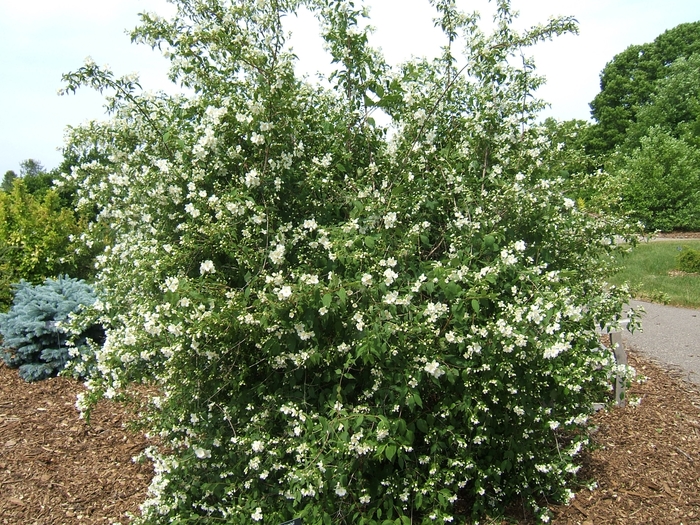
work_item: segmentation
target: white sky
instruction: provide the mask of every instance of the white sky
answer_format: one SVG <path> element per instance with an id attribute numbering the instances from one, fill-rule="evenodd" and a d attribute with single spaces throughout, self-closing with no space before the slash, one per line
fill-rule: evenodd
<path id="1" fill-rule="evenodd" d="M 101 96 L 86 89 L 79 90 L 76 95 L 59 97 L 56 92 L 61 86 L 61 74 L 77 69 L 89 55 L 99 64 L 109 64 L 117 75 L 138 72 L 145 90 L 174 90 L 166 78 L 167 63 L 158 52 L 131 43 L 124 31 L 137 25 L 139 12 L 151 10 L 165 15 L 173 9 L 165 0 L 0 0 L 0 178 L 9 168 L 19 173 L 19 163 L 28 158 L 39 160 L 48 170 L 60 164 L 64 126 L 104 117 Z M 538 94 L 553 105 L 546 115 L 560 119 L 589 118 L 589 103 L 599 90 L 599 74 L 607 62 L 630 45 L 650 42 L 664 31 L 682 23 L 700 20 L 700 0 L 512 0 L 513 7 L 521 11 L 522 25 L 545 22 L 550 15 L 574 15 L 580 23 L 580 36 L 568 35 L 534 49 L 538 72 L 546 76 L 549 82 Z M 434 55 L 441 42 L 439 33 L 432 26 L 433 12 L 427 0 L 366 0 L 372 8 L 372 24 L 378 28 L 372 44 L 382 47 L 390 62 L 398 62 L 413 55 Z M 319 48 L 318 42 L 307 37 L 316 26 L 298 33 L 294 40 L 295 49 L 308 65 Z M 456 0 L 463 9 L 488 11 L 490 5 L 484 0 Z M 303 69 L 311 71 L 313 66 L 306 65 Z"/>

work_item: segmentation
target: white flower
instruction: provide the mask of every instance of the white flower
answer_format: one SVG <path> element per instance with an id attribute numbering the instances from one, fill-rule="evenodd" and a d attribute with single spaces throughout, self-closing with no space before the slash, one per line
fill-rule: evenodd
<path id="1" fill-rule="evenodd" d="M 273 263 L 279 265 L 284 261 L 284 257 L 286 249 L 283 244 L 278 244 L 275 248 L 269 255 L 269 257 Z"/>
<path id="2" fill-rule="evenodd" d="M 347 494 L 347 490 L 338 483 L 337 484 L 335 490 L 336 495 L 340 496 L 338 497 L 343 497 Z"/>
<path id="3" fill-rule="evenodd" d="M 261 145 L 265 143 L 265 139 L 264 135 L 259 134 L 255 132 L 253 132 L 250 139 L 253 143 L 257 145 Z"/>
<path id="4" fill-rule="evenodd" d="M 125 332 L 123 342 L 125 345 L 130 346 L 134 345 L 136 342 L 136 338 L 131 332 L 128 328 Z"/>
<path id="5" fill-rule="evenodd" d="M 426 364 L 424 370 L 431 375 L 436 378 L 438 378 L 446 372 L 440 368 L 440 364 L 436 361 L 431 362 Z"/>
<path id="6" fill-rule="evenodd" d="M 398 296 L 398 292 L 394 291 L 389 293 L 383 298 L 383 302 L 386 304 L 395 304 L 397 300 Z"/>
<path id="7" fill-rule="evenodd" d="M 166 289 L 171 291 L 172 292 L 176 292 L 178 289 L 179 285 L 179 281 L 177 277 L 168 277 L 165 279 L 165 283 Z"/>
<path id="8" fill-rule="evenodd" d="M 194 447 L 193 450 L 197 458 L 202 459 L 210 458 L 211 456 L 211 451 L 209 450 L 198 447 Z"/>
<path id="9" fill-rule="evenodd" d="M 575 205 L 575 201 L 571 200 L 573 199 L 565 198 L 564 201 L 564 206 L 567 208 L 573 208 Z"/>
<path id="10" fill-rule="evenodd" d="M 387 214 L 383 217 L 384 223 L 386 229 L 390 229 L 394 227 L 397 221 L 397 215 L 395 212 L 391 212 Z"/>
<path id="11" fill-rule="evenodd" d="M 387 268 L 384 272 L 383 274 L 385 278 L 384 283 L 388 286 L 392 284 L 398 276 L 399 275 L 390 268 Z"/>
<path id="12" fill-rule="evenodd" d="M 285 300 L 292 296 L 292 291 L 290 286 L 283 286 L 276 292 L 279 300 Z"/>
<path id="13" fill-rule="evenodd" d="M 202 262 L 200 266 L 200 273 L 203 275 L 207 273 L 215 273 L 216 271 L 214 264 L 211 260 L 207 260 L 203 262 Z"/>
<path id="14" fill-rule="evenodd" d="M 264 444 L 259 440 L 255 440 L 252 444 L 251 446 L 253 451 L 257 453 L 262 452 L 264 449 Z"/>
<path id="15" fill-rule="evenodd" d="M 201 213 L 192 203 L 188 203 L 185 207 L 185 211 L 190 214 L 193 218 L 195 218 L 199 217 Z"/>
<path id="16" fill-rule="evenodd" d="M 244 180 L 245 185 L 250 188 L 256 187 L 260 185 L 260 178 L 258 173 L 256 169 L 252 169 L 250 172 L 246 173 Z"/>
<path id="17" fill-rule="evenodd" d="M 447 313 L 448 309 L 447 305 L 439 302 L 435 303 L 429 302 L 426 306 L 424 313 L 428 322 L 436 322 L 439 317 Z"/>
<path id="18" fill-rule="evenodd" d="M 514 244 L 514 249 L 517 251 L 523 252 L 526 248 L 526 244 L 524 241 L 520 240 L 521 241 L 516 241 Z"/>
<path id="19" fill-rule="evenodd" d="M 503 249 L 500 254 L 502 260 L 505 265 L 512 265 L 516 263 L 517 262 L 517 258 L 509 251 L 505 249 Z"/>
<path id="20" fill-rule="evenodd" d="M 371 499 L 370 496 L 365 494 L 359 498 L 360 503 L 365 504 L 366 504 L 370 503 Z"/>
<path id="21" fill-rule="evenodd" d="M 570 348 L 570 343 L 566 342 L 558 342 L 553 345 L 544 351 L 544 356 L 546 359 L 550 359 L 554 358 L 563 352 Z"/>
<path id="22" fill-rule="evenodd" d="M 299 323 L 295 324 L 295 329 L 297 333 L 297 334 L 301 340 L 308 340 L 314 336 L 314 332 L 309 332 L 307 331 L 302 323 Z"/>
<path id="23" fill-rule="evenodd" d="M 365 286 L 370 286 L 373 278 L 371 274 L 367 273 L 364 273 L 361 279 L 361 283 Z"/>
<path id="24" fill-rule="evenodd" d="M 301 277 L 302 282 L 303 282 L 310 285 L 314 285 L 319 284 L 319 279 L 317 275 L 313 275 L 305 274 Z"/>
<path id="25" fill-rule="evenodd" d="M 310 230 L 308 231 L 313 231 L 317 228 L 317 224 L 315 220 L 313 219 L 309 219 L 311 220 L 305 220 L 303 224 L 303 228 Z"/>
<path id="26" fill-rule="evenodd" d="M 251 518 L 255 521 L 260 521 L 263 519 L 263 515 L 261 507 L 257 507 L 254 513 L 251 514 Z"/>
<path id="27" fill-rule="evenodd" d="M 358 311 L 353 317 L 353 319 L 356 323 L 356 327 L 358 331 L 363 331 L 365 324 L 362 316 Z"/>
<path id="28" fill-rule="evenodd" d="M 427 281 L 427 277 L 424 275 L 426 274 L 421 274 L 418 279 L 414 284 L 410 290 L 414 293 L 418 293 L 423 282 Z"/>

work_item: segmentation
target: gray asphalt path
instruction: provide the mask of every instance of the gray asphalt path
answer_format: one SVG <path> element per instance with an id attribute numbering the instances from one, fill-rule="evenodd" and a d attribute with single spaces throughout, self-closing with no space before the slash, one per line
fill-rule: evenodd
<path id="1" fill-rule="evenodd" d="M 670 365 L 681 372 L 684 377 L 689 381 L 700 384 L 700 310 L 674 307 L 639 301 L 630 301 L 631 306 L 643 306 L 646 312 L 642 319 L 642 332 L 637 331 L 633 334 L 627 331 L 623 332 L 623 342 L 630 347 L 660 363 Z"/>

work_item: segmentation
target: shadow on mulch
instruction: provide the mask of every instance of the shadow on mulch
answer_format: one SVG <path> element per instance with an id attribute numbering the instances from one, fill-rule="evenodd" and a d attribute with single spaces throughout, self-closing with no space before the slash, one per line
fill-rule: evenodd
<path id="1" fill-rule="evenodd" d="M 145 499 L 151 471 L 148 465 L 135 464 L 131 459 L 146 447 L 145 439 L 123 430 L 124 413 L 106 400 L 94 411 L 89 427 L 79 418 L 74 405 L 76 394 L 82 390 L 81 383 L 65 378 L 56 378 L 36 383 L 24 383 L 15 372 L 0 363 L 0 524 L 72 525 L 128 523 L 127 513 L 138 513 L 138 506 Z M 600 412 L 593 417 L 598 429 L 592 436 L 597 448 L 584 455 L 580 479 L 597 479 L 598 488 L 580 490 L 570 506 L 550 506 L 555 516 L 551 523 L 560 525 L 657 524 L 700 524 L 700 393 L 697 388 L 682 381 L 674 373 L 630 352 L 629 361 L 646 380 L 633 384 L 628 397 L 641 399 L 639 406 Z M 514 517 L 502 523 L 530 524 L 531 520 Z"/>

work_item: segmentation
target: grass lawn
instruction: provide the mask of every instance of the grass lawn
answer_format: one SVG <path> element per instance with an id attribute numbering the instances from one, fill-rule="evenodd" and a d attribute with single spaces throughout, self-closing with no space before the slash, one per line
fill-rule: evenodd
<path id="1" fill-rule="evenodd" d="M 634 298 L 684 307 L 700 308 L 700 274 L 684 274 L 678 271 L 676 258 L 681 251 L 685 249 L 700 250 L 700 240 L 664 240 L 639 244 L 630 254 L 620 258 L 620 264 L 624 267 L 621 271 L 610 279 L 610 283 L 618 285 L 629 282 Z"/>

